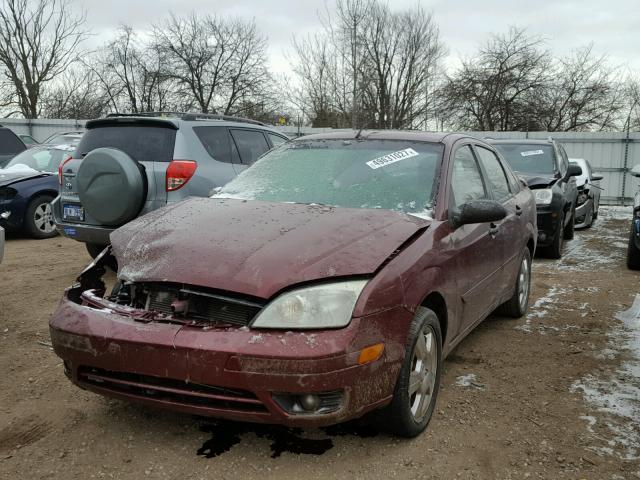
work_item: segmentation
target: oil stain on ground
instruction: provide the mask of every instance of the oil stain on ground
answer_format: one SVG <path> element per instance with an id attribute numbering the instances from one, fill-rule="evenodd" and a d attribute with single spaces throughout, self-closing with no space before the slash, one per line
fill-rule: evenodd
<path id="1" fill-rule="evenodd" d="M 321 455 L 333 448 L 333 440 L 328 437 L 343 436 L 357 436 L 363 438 L 369 438 L 377 435 L 378 431 L 370 426 L 352 422 L 324 428 L 320 430 L 307 430 L 288 428 L 276 425 L 266 425 L 224 421 L 219 421 L 201 426 L 201 430 L 212 435 L 198 450 L 197 454 L 211 459 L 229 451 L 235 445 L 240 443 L 242 435 L 253 432 L 258 438 L 264 438 L 270 440 L 271 458 L 280 457 L 282 453 L 286 452 L 294 454 Z M 315 438 L 323 433 L 327 436 L 324 438 Z"/>

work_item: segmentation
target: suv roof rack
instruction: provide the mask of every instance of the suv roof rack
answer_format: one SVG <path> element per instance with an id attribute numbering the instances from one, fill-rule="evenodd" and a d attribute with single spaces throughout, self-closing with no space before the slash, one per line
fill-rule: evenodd
<path id="1" fill-rule="evenodd" d="M 218 120 L 252 124 L 262 126 L 266 126 L 265 123 L 255 120 L 229 115 L 202 113 L 168 112 L 141 112 L 139 113 L 115 113 L 107 114 L 105 118 L 124 117 L 175 117 L 185 121 L 208 120 Z"/>

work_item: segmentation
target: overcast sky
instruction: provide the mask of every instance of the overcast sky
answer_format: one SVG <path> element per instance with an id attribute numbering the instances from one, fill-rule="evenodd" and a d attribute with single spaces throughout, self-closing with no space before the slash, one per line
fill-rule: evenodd
<path id="1" fill-rule="evenodd" d="M 449 49 L 448 65 L 454 65 L 457 58 L 471 56 L 479 43 L 484 42 L 490 33 L 505 32 L 510 24 L 527 28 L 531 34 L 540 35 L 548 40 L 548 46 L 557 54 L 563 54 L 593 41 L 596 53 L 608 54 L 613 64 L 628 64 L 635 72 L 640 70 L 640 0 L 583 0 L 579 1 L 547 0 L 530 1 L 516 0 L 393 0 L 389 5 L 398 10 L 419 4 L 433 13 L 441 32 L 442 39 Z M 90 41 L 91 46 L 96 46 L 109 37 L 121 22 L 140 30 L 146 29 L 151 22 L 159 21 L 169 12 L 180 14 L 194 11 L 205 14 L 233 15 L 255 19 L 258 26 L 269 39 L 270 57 L 273 70 L 279 72 L 289 72 L 285 54 L 289 51 L 292 37 L 305 35 L 319 28 L 318 13 L 332 8 L 335 1 L 273 0 L 75 0 L 87 10 L 88 25 L 95 35 Z"/>

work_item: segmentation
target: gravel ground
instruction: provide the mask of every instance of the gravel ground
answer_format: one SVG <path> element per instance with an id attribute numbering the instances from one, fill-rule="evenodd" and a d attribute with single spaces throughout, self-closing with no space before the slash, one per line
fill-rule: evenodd
<path id="1" fill-rule="evenodd" d="M 436 413 L 427 432 L 412 441 L 392 438 L 359 421 L 329 429 L 294 431 L 276 427 L 220 422 L 154 410 L 106 399 L 72 386 L 63 375 L 61 363 L 48 346 L 48 319 L 62 293 L 89 260 L 82 245 L 62 237 L 43 241 L 9 238 L 4 263 L 0 265 L 0 367 L 4 373 L 0 378 L 0 478 L 147 478 L 212 479 L 331 478 L 520 479 L 524 478 L 567 479 L 640 479 L 640 301 L 632 308 L 636 293 L 640 293 L 640 275 L 624 268 L 627 224 L 616 210 L 604 211 L 594 227 L 577 233 L 560 261 L 535 259 L 533 273 L 534 282 L 529 316 L 519 320 L 491 317 L 475 330 L 446 360 Z"/>

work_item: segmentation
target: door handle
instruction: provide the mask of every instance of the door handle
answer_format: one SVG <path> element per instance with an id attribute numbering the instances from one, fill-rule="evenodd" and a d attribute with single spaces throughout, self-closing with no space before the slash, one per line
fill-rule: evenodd
<path id="1" fill-rule="evenodd" d="M 515 210 L 516 215 L 518 216 L 522 215 L 522 208 L 518 205 L 516 205 Z"/>
<path id="2" fill-rule="evenodd" d="M 499 230 L 499 225 L 494 224 L 496 223 L 491 223 L 489 227 L 489 234 L 493 236 L 497 234 Z"/>

